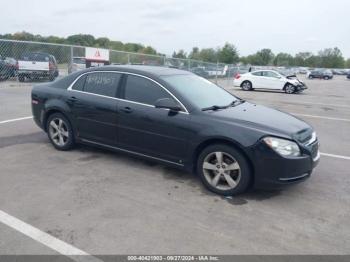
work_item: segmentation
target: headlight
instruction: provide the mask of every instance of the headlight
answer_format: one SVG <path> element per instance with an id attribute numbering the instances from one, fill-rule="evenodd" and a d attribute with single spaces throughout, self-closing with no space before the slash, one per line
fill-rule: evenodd
<path id="1" fill-rule="evenodd" d="M 263 139 L 265 143 L 275 151 L 281 155 L 284 156 L 300 156 L 300 149 L 298 145 L 294 142 L 289 140 L 279 138 L 271 137 L 266 137 Z"/>

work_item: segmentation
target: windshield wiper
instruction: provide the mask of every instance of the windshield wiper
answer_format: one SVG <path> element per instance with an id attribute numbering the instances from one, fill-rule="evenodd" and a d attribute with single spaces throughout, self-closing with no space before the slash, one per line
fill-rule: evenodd
<path id="1" fill-rule="evenodd" d="M 233 107 L 245 102 L 246 101 L 242 99 L 239 99 L 232 101 L 230 104 L 223 106 L 214 105 L 209 107 L 202 108 L 202 111 L 214 110 L 225 109 L 229 107 Z"/>
<path id="2" fill-rule="evenodd" d="M 207 107 L 200 109 L 203 111 L 214 110 L 214 111 L 216 110 L 223 109 L 227 108 L 227 106 L 223 106 L 213 105 L 214 106 Z"/>
<path id="3" fill-rule="evenodd" d="M 230 104 L 225 107 L 232 107 L 236 106 L 245 102 L 246 101 L 242 99 L 239 99 L 232 101 Z"/>

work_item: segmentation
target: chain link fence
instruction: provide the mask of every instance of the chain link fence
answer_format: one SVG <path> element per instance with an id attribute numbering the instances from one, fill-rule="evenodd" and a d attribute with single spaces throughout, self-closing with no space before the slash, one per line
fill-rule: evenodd
<path id="1" fill-rule="evenodd" d="M 236 66 L 217 63 L 210 63 L 196 60 L 175 58 L 164 56 L 135 53 L 113 50 L 108 50 L 101 48 L 96 48 L 70 45 L 24 41 L 20 41 L 0 39 L 0 81 L 33 81 L 45 79 L 52 81 L 57 77 L 65 76 L 71 73 L 88 67 L 92 67 L 104 65 L 144 65 L 161 66 L 190 71 L 200 76 L 215 82 L 219 82 L 232 79 L 234 72 L 238 71 Z M 99 55 L 104 53 L 105 57 L 95 59 L 87 55 L 92 51 Z"/>

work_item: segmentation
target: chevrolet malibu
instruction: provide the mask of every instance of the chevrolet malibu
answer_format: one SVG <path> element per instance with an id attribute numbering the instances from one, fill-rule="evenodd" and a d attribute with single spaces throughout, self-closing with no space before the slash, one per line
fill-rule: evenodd
<path id="1" fill-rule="evenodd" d="M 46 132 L 53 146 L 59 150 L 69 150 L 77 143 L 82 143 L 145 158 L 196 173 L 209 190 L 222 195 L 233 195 L 241 193 L 251 187 L 258 188 L 277 188 L 306 180 L 311 174 L 319 159 L 318 140 L 312 126 L 288 114 L 266 107 L 247 102 L 235 96 L 216 85 L 190 72 L 175 69 L 147 66 L 107 66 L 79 71 L 55 82 L 38 85 L 33 88 L 31 98 L 33 116 L 36 123 Z"/>

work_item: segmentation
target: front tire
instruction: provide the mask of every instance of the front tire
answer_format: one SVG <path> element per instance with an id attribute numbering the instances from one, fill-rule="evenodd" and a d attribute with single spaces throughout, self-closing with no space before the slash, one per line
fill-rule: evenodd
<path id="1" fill-rule="evenodd" d="M 296 92 L 294 91 L 296 91 L 294 86 L 291 84 L 287 84 L 285 88 L 285 92 L 288 94 L 292 94 Z"/>
<path id="2" fill-rule="evenodd" d="M 329 80 L 329 77 L 328 76 L 324 76 L 324 80 Z"/>
<path id="3" fill-rule="evenodd" d="M 59 113 L 55 113 L 51 115 L 50 115 L 47 121 L 46 130 L 51 143 L 56 149 L 64 151 L 69 150 L 74 147 L 74 135 L 73 130 L 69 121 L 63 114 Z"/>
<path id="4" fill-rule="evenodd" d="M 245 91 L 249 91 L 252 90 L 252 83 L 249 81 L 245 81 L 241 84 L 241 88 Z"/>
<path id="5" fill-rule="evenodd" d="M 202 151 L 198 158 L 197 165 L 197 173 L 205 186 L 211 191 L 218 194 L 226 196 L 235 195 L 245 192 L 248 188 L 250 184 L 252 176 L 249 164 L 244 156 L 237 150 L 234 147 L 222 144 L 216 144 L 209 146 Z"/>

